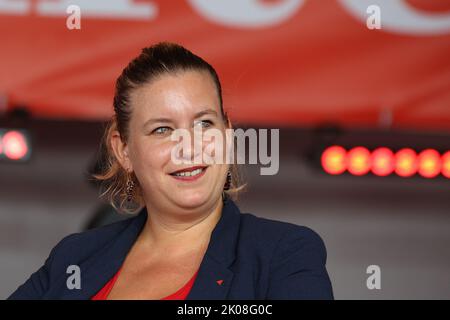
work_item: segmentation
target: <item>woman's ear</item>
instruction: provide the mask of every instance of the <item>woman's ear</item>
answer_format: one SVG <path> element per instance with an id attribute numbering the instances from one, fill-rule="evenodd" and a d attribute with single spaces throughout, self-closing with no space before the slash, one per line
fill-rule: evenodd
<path id="1" fill-rule="evenodd" d="M 117 130 L 114 130 L 111 136 L 110 142 L 109 142 L 113 151 L 114 155 L 124 169 L 128 172 L 132 172 L 133 170 L 131 161 L 129 155 L 129 149 L 127 144 L 123 143 L 123 142 L 119 133 Z"/>

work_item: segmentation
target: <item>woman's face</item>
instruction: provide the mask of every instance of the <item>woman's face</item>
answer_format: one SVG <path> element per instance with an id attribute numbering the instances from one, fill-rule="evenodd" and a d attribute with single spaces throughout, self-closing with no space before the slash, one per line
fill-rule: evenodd
<path id="1" fill-rule="evenodd" d="M 149 83 L 140 87 L 132 92 L 130 101 L 132 108 L 132 115 L 130 120 L 128 145 L 124 149 L 127 156 L 129 168 L 133 170 L 142 188 L 145 200 L 161 210 L 182 208 L 191 209 L 203 206 L 213 207 L 220 197 L 225 182 L 228 165 L 223 161 L 219 164 L 207 164 L 205 160 L 200 163 L 194 163 L 194 156 L 199 156 L 198 151 L 202 152 L 211 142 L 204 140 L 201 148 L 194 154 L 194 129 L 202 128 L 204 132 L 212 128 L 220 130 L 224 138 L 226 127 L 222 116 L 216 87 L 210 75 L 206 72 L 192 71 L 183 71 L 173 75 L 164 75 Z M 184 129 L 189 131 L 192 141 L 189 148 L 180 149 L 185 153 L 172 160 L 172 151 L 179 142 L 171 140 L 171 135 L 175 129 Z M 201 174 L 195 180 L 185 180 L 172 174 L 176 171 L 194 166 L 207 166 Z M 191 161 L 191 163 L 175 163 L 180 160 Z"/>

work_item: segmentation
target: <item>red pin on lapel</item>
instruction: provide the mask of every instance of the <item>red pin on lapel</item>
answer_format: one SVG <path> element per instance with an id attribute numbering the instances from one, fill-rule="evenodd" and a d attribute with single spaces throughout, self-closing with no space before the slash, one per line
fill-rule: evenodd
<path id="1" fill-rule="evenodd" d="M 223 284 L 223 280 L 218 280 L 216 281 L 218 285 L 222 285 Z"/>

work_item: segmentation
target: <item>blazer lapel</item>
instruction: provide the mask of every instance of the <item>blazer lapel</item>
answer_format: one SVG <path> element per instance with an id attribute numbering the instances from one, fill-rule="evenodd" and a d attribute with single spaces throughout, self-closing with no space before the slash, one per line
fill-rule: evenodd
<path id="1" fill-rule="evenodd" d="M 234 274 L 229 268 L 235 258 L 240 219 L 240 212 L 238 208 L 231 199 L 226 198 L 222 212 L 222 215 L 212 233 L 209 244 L 193 286 L 186 299 L 189 300 L 217 300 L 226 299 Z"/>
<path id="2" fill-rule="evenodd" d="M 234 273 L 228 268 L 234 260 L 240 219 L 240 211 L 231 199 L 226 198 L 223 207 L 221 217 L 212 232 L 209 244 L 193 286 L 187 298 L 188 300 L 209 299 L 225 299 L 230 288 Z M 66 283 L 68 275 L 63 273 L 46 294 L 44 299 L 89 299 L 99 291 L 114 275 L 120 268 L 144 226 L 148 215 L 145 206 L 136 217 L 131 219 L 130 223 L 117 237 L 89 259 L 78 264 L 81 271 L 81 289 L 68 289 Z"/>

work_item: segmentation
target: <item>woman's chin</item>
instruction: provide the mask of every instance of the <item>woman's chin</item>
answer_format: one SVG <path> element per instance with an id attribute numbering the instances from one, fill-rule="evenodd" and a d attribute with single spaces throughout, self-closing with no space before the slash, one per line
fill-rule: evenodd
<path id="1" fill-rule="evenodd" d="M 193 208 L 202 206 L 207 200 L 207 195 L 203 193 L 184 192 L 180 192 L 176 197 L 175 202 L 179 204 L 180 207 L 189 208 Z"/>

